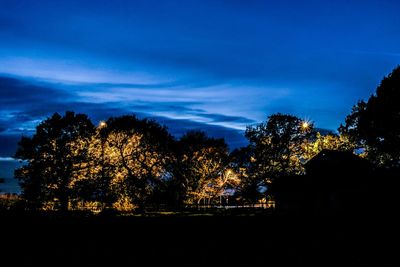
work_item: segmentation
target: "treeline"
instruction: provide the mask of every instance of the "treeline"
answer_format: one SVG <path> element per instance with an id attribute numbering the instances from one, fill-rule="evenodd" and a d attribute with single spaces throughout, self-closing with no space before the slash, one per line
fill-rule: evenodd
<path id="1" fill-rule="evenodd" d="M 359 102 L 339 129 L 339 134 L 322 135 L 316 131 L 312 122 L 302 120 L 295 116 L 280 113 L 269 116 L 265 122 L 247 128 L 245 135 L 249 142 L 248 146 L 230 152 L 224 139 L 211 138 L 201 131 L 190 131 L 178 139 L 173 137 L 165 127 L 153 120 L 139 118 L 133 115 L 113 117 L 95 126 L 87 115 L 68 112 L 62 115 L 56 113 L 40 123 L 32 137 L 21 137 L 15 157 L 25 162 L 24 166 L 16 170 L 15 175 L 20 182 L 23 197 L 28 209 L 43 209 L 66 210 L 87 208 L 143 211 L 149 205 L 164 205 L 177 208 L 205 203 L 212 204 L 224 204 L 228 197 L 242 203 L 253 203 L 273 197 L 268 190 L 269 186 L 282 177 L 290 175 L 300 175 L 304 173 L 303 164 L 324 149 L 346 151 L 351 151 L 370 160 L 375 166 L 393 168 L 400 167 L 400 92 L 400 68 L 396 68 L 389 76 L 384 78 L 375 95 L 371 96 L 368 102 Z"/>

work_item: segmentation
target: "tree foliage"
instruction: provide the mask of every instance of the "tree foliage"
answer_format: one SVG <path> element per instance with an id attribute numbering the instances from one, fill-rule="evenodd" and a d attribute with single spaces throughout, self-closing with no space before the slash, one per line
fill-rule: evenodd
<path id="1" fill-rule="evenodd" d="M 303 154 L 302 157 L 307 160 L 311 159 L 323 150 L 327 150 L 346 151 L 353 152 L 357 147 L 348 137 L 348 136 L 340 134 L 341 135 L 332 134 L 322 135 L 317 131 L 315 138 L 311 141 L 304 144 Z"/>
<path id="2" fill-rule="evenodd" d="M 121 116 L 123 117 L 111 118 L 102 126 L 97 129 L 97 133 L 93 136 L 89 146 L 88 166 L 91 166 L 88 171 L 80 174 L 78 180 L 85 181 L 89 186 L 95 182 L 97 186 L 92 189 L 96 189 L 101 201 L 107 200 L 106 203 L 111 204 L 117 209 L 122 210 L 129 210 L 137 206 L 142 209 L 157 185 L 167 174 L 172 157 L 169 148 L 172 142 L 172 138 L 166 128 L 151 120 L 143 119 L 139 119 L 134 116 Z"/>
<path id="3" fill-rule="evenodd" d="M 61 210 L 67 210 L 72 192 L 71 183 L 75 173 L 82 167 L 80 162 L 84 162 L 88 152 L 88 147 L 77 143 L 77 139 L 88 141 L 94 131 L 94 126 L 85 114 L 76 114 L 72 112 L 67 112 L 62 116 L 56 113 L 51 117 L 45 120 L 37 126 L 35 134 L 31 137 L 23 137 L 19 143 L 16 157 L 27 162 L 27 164 L 16 171 L 16 176 L 19 180 L 25 198 L 35 204 L 43 205 L 47 202 L 55 202 Z"/>
<path id="4" fill-rule="evenodd" d="M 326 135 L 316 134 L 312 123 L 303 121 L 297 117 L 278 113 L 268 117 L 268 121 L 246 129 L 246 136 L 249 140 L 249 145 L 229 153 L 228 147 L 224 139 L 213 138 L 200 131 L 190 131 L 177 140 L 173 138 L 165 127 L 152 120 L 140 119 L 133 115 L 127 116 L 113 117 L 95 127 L 86 115 L 68 112 L 63 116 L 56 113 L 38 125 L 33 137 L 21 137 L 16 157 L 25 162 L 15 173 L 21 184 L 23 196 L 34 208 L 63 210 L 88 208 L 100 210 L 111 208 L 122 211 L 138 210 L 143 211 L 148 204 L 154 205 L 165 204 L 181 207 L 186 205 L 217 204 L 233 196 L 242 203 L 254 204 L 262 198 L 270 183 L 283 176 L 303 174 L 303 163 L 325 149 L 351 151 L 356 147 L 346 135 Z"/>
<path id="5" fill-rule="evenodd" d="M 37 128 L 33 137 L 23 137 L 20 142 L 16 157 L 28 163 L 16 171 L 16 176 L 20 181 L 24 197 L 32 203 L 39 204 L 39 208 L 46 208 L 46 203 L 52 203 L 52 208 L 65 210 L 83 201 L 98 201 L 107 206 L 111 205 L 117 209 L 132 209 L 137 206 L 142 208 L 155 187 L 160 183 L 170 169 L 172 158 L 169 147 L 173 140 L 166 128 L 153 121 L 145 119 L 141 120 L 133 116 L 124 116 L 116 118 L 110 118 L 103 126 L 95 128 L 86 115 L 67 112 L 64 117 L 56 114 L 42 122 Z"/>
<path id="6" fill-rule="evenodd" d="M 224 190 L 222 189 L 228 182 L 224 176 L 224 170 L 227 164 L 228 150 L 226 143 L 223 139 L 217 139 L 208 137 L 204 132 L 196 131 L 192 131 L 182 136 L 178 142 L 177 159 L 175 170 L 176 177 L 181 185 L 184 201 L 187 203 L 200 203 L 201 200 L 209 199 L 218 196 Z"/>
<path id="7" fill-rule="evenodd" d="M 133 116 L 124 116 L 117 118 L 112 118 L 107 121 L 103 131 L 106 136 L 110 157 L 114 162 L 111 164 L 116 167 L 115 178 L 112 183 L 120 197 L 127 198 L 134 203 L 139 205 L 142 210 L 146 201 L 151 194 L 154 188 L 168 172 L 168 166 L 172 156 L 169 152 L 168 148 L 172 142 L 172 138 L 166 128 L 154 121 L 145 119 L 141 120 Z"/>
<path id="8" fill-rule="evenodd" d="M 263 179 L 260 179 L 260 177 L 253 174 L 253 164 L 254 158 L 253 151 L 250 146 L 247 146 L 242 148 L 236 149 L 230 154 L 230 158 L 229 162 L 230 166 L 236 174 L 240 182 L 237 185 L 235 189 L 235 194 L 239 199 L 246 203 L 256 203 L 262 196 L 260 189 L 263 185 Z"/>
<path id="9" fill-rule="evenodd" d="M 298 174 L 303 171 L 301 162 L 303 155 L 304 147 L 305 143 L 311 140 L 314 135 L 314 131 L 312 123 L 306 122 L 297 117 L 278 113 L 273 115 L 269 116 L 267 121 L 256 126 L 247 128 L 246 132 L 246 136 L 250 142 L 250 146 L 254 154 L 252 161 L 253 175 L 265 181 L 273 180 L 285 175 Z"/>
<path id="10" fill-rule="evenodd" d="M 367 102 L 361 101 L 354 106 L 351 113 L 346 117 L 345 122 L 339 129 L 343 135 L 347 135 L 356 143 L 361 147 L 365 148 L 367 153 L 367 157 L 378 166 L 395 167 L 400 166 L 400 74 L 400 66 L 391 72 L 388 76 L 383 79 L 377 88 L 376 93 L 369 98 Z"/>

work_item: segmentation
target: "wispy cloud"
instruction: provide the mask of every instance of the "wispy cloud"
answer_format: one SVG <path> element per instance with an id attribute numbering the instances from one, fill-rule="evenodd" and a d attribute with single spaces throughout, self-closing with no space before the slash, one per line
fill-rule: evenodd
<path id="1" fill-rule="evenodd" d="M 0 157 L 0 162 L 14 162 L 19 160 L 11 157 Z"/>
<path id="2" fill-rule="evenodd" d="M 107 83 L 106 86 L 97 83 L 71 84 L 50 83 L 38 80 L 24 80 L 13 78 L 0 78 L 0 93 L 2 97 L 0 103 L 3 108 L 0 123 L 0 127 L 4 132 L 5 124 L 9 123 L 8 129 L 31 128 L 29 122 L 37 123 L 43 116 L 56 111 L 61 111 L 70 109 L 82 112 L 95 113 L 102 113 L 101 110 L 115 111 L 118 115 L 122 112 L 138 112 L 155 116 L 163 116 L 173 119 L 186 119 L 207 124 L 218 125 L 234 129 L 244 129 L 246 125 L 255 122 L 254 116 L 250 118 L 239 114 L 247 114 L 243 111 L 253 108 L 249 105 L 253 100 L 254 104 L 263 97 L 251 88 L 242 89 L 229 85 L 219 85 L 194 88 L 189 89 L 178 83 L 172 83 L 169 88 L 163 83 L 158 86 L 154 84 L 148 86 L 148 88 L 127 87 L 116 84 Z M 271 90 L 269 101 L 287 95 L 286 90 Z M 10 127 L 10 121 L 14 122 L 14 126 Z M 269 93 L 266 89 L 263 93 Z"/>
<path id="3" fill-rule="evenodd" d="M 80 86 L 76 84 L 63 84 L 40 80 L 4 77 L 0 77 L 0 104 L 3 108 L 0 112 L 0 138 L 3 144 L 1 150 L 0 155 L 9 155 L 15 152 L 17 140 L 23 135 L 30 135 L 35 131 L 35 127 L 45 118 L 55 112 L 63 113 L 68 110 L 87 114 L 95 121 L 104 120 L 111 116 L 134 113 L 141 117 L 152 117 L 166 124 L 173 134 L 179 135 L 183 129 L 189 130 L 189 126 L 210 132 L 215 136 L 226 137 L 228 142 L 234 147 L 245 144 L 244 136 L 240 133 L 246 126 L 255 122 L 255 120 L 244 116 L 234 115 L 235 109 L 219 113 L 217 107 L 214 113 L 206 109 L 211 102 L 219 105 L 227 91 L 208 88 L 199 88 L 192 92 L 178 88 L 182 85 L 173 84 L 174 89 L 166 89 L 163 83 L 158 87 L 153 85 L 148 88 L 119 88 L 121 84 L 112 85 L 108 82 L 106 86 L 95 83 L 84 83 L 81 90 L 76 89 Z M 174 92 L 182 97 L 168 96 Z"/>
<path id="4" fill-rule="evenodd" d="M 46 80 L 52 82 L 75 83 L 107 83 L 111 82 L 120 83 L 132 83 L 139 84 L 148 83 L 171 82 L 167 78 L 163 79 L 158 75 L 156 76 L 139 69 L 133 70 L 127 70 L 115 69 L 111 66 L 100 66 L 96 64 L 90 64 L 91 60 L 87 58 L 85 63 L 75 57 L 71 58 L 63 58 L 57 55 L 53 58 L 48 54 L 45 56 L 38 56 L 33 52 L 24 52 L 27 54 L 21 57 L 21 51 L 18 56 L 13 56 L 8 54 L 7 49 L 3 50 L 0 49 L 0 73 L 17 76 L 30 77 L 37 79 Z"/>

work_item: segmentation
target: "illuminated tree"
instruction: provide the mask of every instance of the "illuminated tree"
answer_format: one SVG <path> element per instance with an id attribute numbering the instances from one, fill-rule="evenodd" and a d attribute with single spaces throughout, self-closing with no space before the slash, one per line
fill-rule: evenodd
<path id="1" fill-rule="evenodd" d="M 88 143 L 79 138 L 76 142 L 83 146 L 87 145 L 87 156 L 80 162 L 75 163 L 79 166 L 73 174 L 73 178 L 70 185 L 74 194 L 73 202 L 92 202 L 97 202 L 104 208 L 110 208 L 112 204 L 116 201 L 116 196 L 111 188 L 111 184 L 113 177 L 116 173 L 115 166 L 111 152 L 106 136 L 101 135 L 102 128 L 106 126 L 102 121 Z"/>
<path id="2" fill-rule="evenodd" d="M 102 166 L 108 168 L 106 177 L 110 177 L 110 187 L 117 201 L 113 205 L 119 209 L 130 209 L 136 206 L 143 212 L 146 202 L 156 187 L 168 173 L 168 167 L 172 159 L 169 151 L 169 147 L 173 139 L 166 128 L 151 120 L 143 119 L 139 119 L 134 116 L 121 116 L 123 117 L 110 118 L 100 130 L 100 136 L 102 148 L 101 153 L 96 156 L 97 160 L 102 157 Z M 99 172 L 101 176 L 105 172 Z"/>
<path id="3" fill-rule="evenodd" d="M 356 145 L 352 142 L 350 140 L 347 136 L 343 135 L 327 134 L 329 135 L 321 135 L 318 131 L 314 140 L 309 142 L 304 142 L 303 157 L 305 160 L 309 160 L 323 150 L 328 150 L 347 151 L 354 152 Z"/>
<path id="4" fill-rule="evenodd" d="M 216 139 L 208 137 L 204 132 L 192 131 L 182 136 L 178 143 L 177 156 L 176 164 L 174 170 L 174 176 L 181 185 L 181 201 L 192 204 L 193 203 L 199 204 L 202 200 L 209 201 L 223 193 L 223 188 L 228 185 L 231 181 L 224 173 L 227 162 L 228 151 L 226 143 L 223 139 Z"/>
<path id="5" fill-rule="evenodd" d="M 240 183 L 240 178 L 238 174 L 232 168 L 226 167 L 225 169 L 221 170 L 217 176 L 210 182 L 207 188 L 207 192 L 209 201 L 214 200 L 219 201 L 222 205 L 222 199 L 234 194 L 234 190 L 237 188 Z"/>
<path id="6" fill-rule="evenodd" d="M 80 167 L 79 163 L 84 161 L 88 153 L 87 146 L 76 142 L 77 139 L 89 141 L 94 131 L 94 126 L 85 114 L 76 114 L 72 112 L 67 112 L 62 116 L 56 113 L 49 118 L 40 123 L 36 128 L 36 132 L 31 138 L 27 137 L 23 137 L 19 142 L 16 157 L 28 163 L 15 171 L 15 177 L 19 179 L 23 195 L 26 199 L 37 206 L 42 206 L 47 202 L 53 203 L 61 210 L 68 210 L 71 193 L 70 183 L 73 178 L 73 173 Z"/>
<path id="7" fill-rule="evenodd" d="M 263 184 L 263 180 L 256 176 L 252 174 L 252 162 L 254 159 L 253 150 L 249 147 L 244 147 L 239 149 L 235 149 L 230 155 L 229 166 L 233 169 L 237 176 L 240 181 L 235 188 L 235 195 L 240 199 L 245 202 L 250 203 L 256 203 L 262 196 L 260 189 Z"/>
<path id="8" fill-rule="evenodd" d="M 348 135 L 351 139 L 361 147 L 365 148 L 367 153 L 367 157 L 374 163 L 379 166 L 392 167 L 400 167 L 400 73 L 400 66 L 392 71 L 388 76 L 383 79 L 377 88 L 376 93 L 369 98 L 367 102 L 361 101 L 353 107 L 351 114 L 346 117 L 345 124 L 340 126 L 339 131 L 343 134 Z"/>
<path id="9" fill-rule="evenodd" d="M 253 127 L 248 127 L 246 131 L 246 136 L 250 142 L 250 147 L 254 154 L 252 162 L 252 175 L 262 180 L 267 183 L 282 176 L 301 173 L 303 169 L 301 162 L 303 157 L 304 144 L 310 141 L 315 134 L 312 123 L 304 121 L 294 116 L 277 113 L 268 117 L 268 121 Z"/>

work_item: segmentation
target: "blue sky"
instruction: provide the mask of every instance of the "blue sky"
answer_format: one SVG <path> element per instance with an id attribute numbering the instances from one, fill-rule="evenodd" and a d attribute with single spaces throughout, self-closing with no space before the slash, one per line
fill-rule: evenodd
<path id="1" fill-rule="evenodd" d="M 179 135 L 191 128 L 205 130 L 214 136 L 225 137 L 232 148 L 245 144 L 242 132 L 246 126 L 265 120 L 269 114 L 279 112 L 292 114 L 314 121 L 317 127 L 335 130 L 359 99 L 365 99 L 374 92 L 381 79 L 400 63 L 400 1 L 390 1 L 199 1 L 81 1 L 34 1 L 0 0 L 0 143 L 0 160 L 6 161 L 15 151 L 15 144 L 22 134 L 31 134 L 39 121 L 53 113 L 69 110 L 87 113 L 95 122 L 113 115 L 136 113 L 144 117 L 150 116 L 168 125 L 173 134 Z"/>

